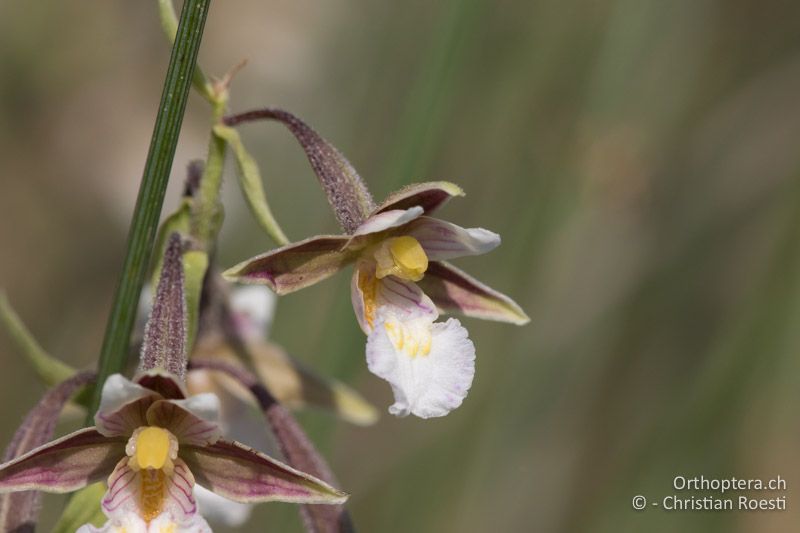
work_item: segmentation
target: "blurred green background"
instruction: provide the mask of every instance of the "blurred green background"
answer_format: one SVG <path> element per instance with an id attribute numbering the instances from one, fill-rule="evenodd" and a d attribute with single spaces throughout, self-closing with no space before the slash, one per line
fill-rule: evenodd
<path id="1" fill-rule="evenodd" d="M 478 351 L 476 380 L 465 404 L 443 420 L 383 419 L 373 428 L 353 428 L 318 412 L 301 415 L 349 493 L 355 522 L 364 532 L 661 532 L 788 532 L 798 528 L 800 377 L 800 5 L 797 1 L 471 0 L 383 2 L 243 0 L 213 3 L 201 52 L 205 72 L 220 75 L 244 57 L 250 62 L 233 83 L 232 111 L 267 105 L 284 107 L 304 118 L 348 155 L 378 198 L 412 180 L 446 179 L 462 184 L 468 195 L 447 205 L 441 215 L 461 225 L 486 227 L 502 234 L 503 246 L 486 256 L 458 261 L 459 266 L 518 300 L 533 319 L 526 328 L 465 320 Z M 0 284 L 46 349 L 74 365 L 88 367 L 96 362 L 169 55 L 153 1 L 33 2 L 2 0 L 0 4 L 0 214 Z M 347 274 L 281 300 L 272 337 L 296 356 L 358 388 L 383 411 L 391 401 L 390 388 L 365 370 L 362 336 L 350 310 Z M 244 140 L 259 160 L 273 209 L 292 239 L 338 230 L 301 150 L 279 125 L 261 124 L 242 127 Z M 657 501 L 670 494 L 674 475 L 787 479 L 788 510 L 783 512 L 634 512 L 630 503 L 636 493 Z M 4 443 L 44 388 L 0 333 L 0 433 Z M 227 214 L 218 260 L 226 267 L 269 246 L 246 210 L 231 171 L 224 191 Z M 191 97 L 164 210 L 173 210 L 188 160 L 204 157 L 209 115 L 204 101 Z M 247 531 L 301 531 L 292 505 L 261 505 Z M 64 499 L 47 497 L 49 522 Z"/>

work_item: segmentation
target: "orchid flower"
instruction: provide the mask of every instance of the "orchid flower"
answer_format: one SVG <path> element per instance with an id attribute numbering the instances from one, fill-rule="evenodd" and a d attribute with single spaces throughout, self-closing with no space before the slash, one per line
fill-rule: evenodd
<path id="1" fill-rule="evenodd" d="M 167 249 L 153 309 L 147 325 L 137 378 L 132 382 L 119 374 L 110 375 L 103 385 L 100 406 L 94 418 L 96 426 L 84 428 L 38 447 L 0 466 L 0 492 L 35 490 L 58 493 L 76 491 L 91 483 L 107 479 L 108 488 L 100 504 L 109 521 L 99 529 L 87 524 L 78 529 L 80 533 L 103 532 L 149 532 L 196 533 L 212 531 L 200 514 L 193 492 L 196 483 L 226 498 L 243 503 L 274 501 L 335 504 L 345 501 L 346 495 L 323 482 L 237 442 L 223 439 L 218 422 L 219 399 L 210 393 L 187 396 L 183 378 L 186 372 L 186 314 L 183 290 L 182 245 L 180 238 L 174 233 Z"/>
<path id="2" fill-rule="evenodd" d="M 457 311 L 472 317 L 522 324 L 530 321 L 522 309 L 510 298 L 484 285 L 446 262 L 457 257 L 487 253 L 501 243 L 499 235 L 481 228 L 464 228 L 428 215 L 449 199 L 464 194 L 458 186 L 447 182 L 434 182 L 410 186 L 392 195 L 348 234 L 318 236 L 285 246 L 243 262 L 225 272 L 226 278 L 244 283 L 266 284 L 280 296 L 307 287 L 329 277 L 350 264 L 355 264 L 351 285 L 352 304 L 360 327 L 367 336 L 367 362 L 370 370 L 390 383 L 396 399 L 388 412 L 400 416 L 411 414 L 424 418 L 443 416 L 460 405 L 467 394 L 473 380 L 475 350 L 466 330 L 456 318 L 436 323 L 441 312 Z"/>
<path id="3" fill-rule="evenodd" d="M 272 500 L 311 503 L 340 503 L 346 496 L 328 485 L 234 441 L 222 440 L 215 420 L 218 402 L 214 395 L 206 394 L 186 397 L 182 385 L 167 373 L 146 373 L 133 382 L 116 373 L 104 383 L 101 406 L 95 417 L 96 426 L 82 429 L 44 445 L 0 467 L 0 491 L 38 490 L 57 493 L 74 491 L 107 477 L 108 489 L 100 505 L 110 520 L 100 530 L 86 525 L 79 532 L 146 531 L 206 532 L 211 530 L 201 516 L 192 492 L 196 482 L 218 494 L 236 501 L 251 502 Z"/>

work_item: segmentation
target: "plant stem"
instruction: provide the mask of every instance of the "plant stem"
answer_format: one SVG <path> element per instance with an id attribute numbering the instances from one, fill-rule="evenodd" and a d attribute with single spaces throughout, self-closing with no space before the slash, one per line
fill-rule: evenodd
<path id="1" fill-rule="evenodd" d="M 123 369 L 128 351 L 130 334 L 135 320 L 139 296 L 146 274 L 156 234 L 157 227 L 195 67 L 196 60 L 209 7 L 211 0 L 185 0 L 164 84 L 161 100 L 128 237 L 127 250 L 120 282 L 116 292 L 104 339 L 100 357 L 97 385 L 89 412 L 90 419 L 99 405 L 101 386 L 108 376 Z"/>
<path id="2" fill-rule="evenodd" d="M 195 210 L 192 223 L 192 235 L 201 242 L 207 251 L 212 251 L 224 217 L 224 211 L 220 199 L 220 193 L 222 182 L 222 177 L 227 148 L 225 140 L 216 135 L 212 128 L 209 141 L 208 153 L 195 203 Z M 226 98 L 222 97 L 212 104 L 212 127 L 222 120 L 226 104 Z"/>
<path id="3" fill-rule="evenodd" d="M 74 375 L 76 370 L 50 355 L 37 341 L 13 309 L 5 293 L 0 290 L 0 322 L 17 348 L 32 366 L 38 376 L 48 387 L 53 386 Z"/>

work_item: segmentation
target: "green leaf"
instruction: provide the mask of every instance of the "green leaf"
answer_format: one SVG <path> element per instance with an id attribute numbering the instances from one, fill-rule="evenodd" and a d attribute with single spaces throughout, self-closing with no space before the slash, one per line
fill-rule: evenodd
<path id="1" fill-rule="evenodd" d="M 239 181 L 247 202 L 258 223 L 279 247 L 286 244 L 290 241 L 279 226 L 272 213 L 266 198 L 259 169 L 257 163 L 247 151 L 243 144 L 237 131 L 230 127 L 219 124 L 213 127 L 214 134 L 225 140 L 233 151 L 236 159 Z"/>
<path id="2" fill-rule="evenodd" d="M 36 340 L 13 309 L 7 297 L 4 292 L 0 292 L 0 319 L 9 335 L 41 380 L 49 387 L 54 386 L 76 374 L 76 370 L 47 353 Z"/>
<path id="3" fill-rule="evenodd" d="M 100 502 L 106 490 L 104 483 L 97 482 L 82 489 L 74 494 L 67 505 L 59 520 L 52 530 L 52 533 L 73 533 L 81 526 L 85 524 L 90 524 L 98 527 L 105 523 L 106 518 L 101 509 Z"/>

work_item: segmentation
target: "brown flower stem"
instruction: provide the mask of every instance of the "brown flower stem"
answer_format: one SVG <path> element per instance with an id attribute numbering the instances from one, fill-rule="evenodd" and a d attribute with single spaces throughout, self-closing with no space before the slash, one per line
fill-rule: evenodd
<path id="1" fill-rule="evenodd" d="M 336 148 L 305 123 L 293 114 L 279 109 L 265 108 L 224 117 L 223 121 L 225 125 L 230 126 L 261 120 L 276 120 L 288 128 L 302 146 L 313 169 L 326 193 L 328 201 L 333 209 L 339 223 L 346 232 L 351 233 L 364 221 L 375 208 L 375 204 L 364 182 L 350 163 Z"/>

